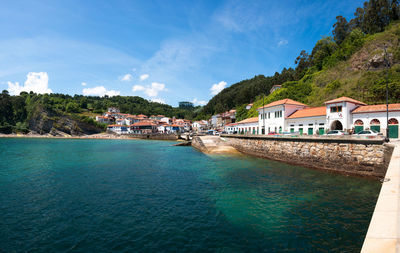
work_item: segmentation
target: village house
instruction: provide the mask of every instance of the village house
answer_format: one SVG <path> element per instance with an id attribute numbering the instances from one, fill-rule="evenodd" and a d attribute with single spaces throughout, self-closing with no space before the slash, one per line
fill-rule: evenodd
<path id="1" fill-rule="evenodd" d="M 237 122 L 237 127 L 238 133 L 242 134 L 253 135 L 259 134 L 259 130 L 258 117 L 251 117 L 253 118 L 248 118 L 241 121 Z"/>
<path id="2" fill-rule="evenodd" d="M 110 131 L 114 132 L 118 134 L 129 134 L 130 132 L 129 126 L 117 125 L 113 124 L 115 125 L 108 125 L 107 129 L 109 130 L 107 131 Z"/>
<path id="3" fill-rule="evenodd" d="M 142 122 L 138 122 L 131 125 L 130 128 L 131 133 L 136 134 L 149 134 L 156 133 L 157 131 L 157 125 L 154 123 L 150 121 L 140 121 Z"/>
<path id="4" fill-rule="evenodd" d="M 228 134 L 237 134 L 238 132 L 238 124 L 236 123 L 232 123 L 225 125 L 225 132 Z"/>
<path id="5" fill-rule="evenodd" d="M 208 129 L 208 125 L 207 121 L 203 121 L 205 120 L 201 121 L 197 121 L 193 122 L 192 127 L 193 131 L 197 132 L 201 132 L 206 130 Z"/>
<path id="6" fill-rule="evenodd" d="M 374 105 L 367 105 L 364 103 L 348 97 L 341 97 L 333 100 L 326 101 L 324 107 L 309 107 L 302 103 L 289 99 L 285 99 L 273 102 L 262 107 L 258 108 L 259 115 L 258 120 L 259 129 L 261 129 L 261 134 L 290 132 L 309 135 L 316 134 L 321 135 L 330 130 L 341 130 L 349 132 L 357 133 L 365 129 L 371 129 L 385 134 L 387 128 L 389 132 L 389 138 L 399 138 L 400 104 L 389 104 L 389 124 L 387 124 L 386 111 L 386 104 Z"/>

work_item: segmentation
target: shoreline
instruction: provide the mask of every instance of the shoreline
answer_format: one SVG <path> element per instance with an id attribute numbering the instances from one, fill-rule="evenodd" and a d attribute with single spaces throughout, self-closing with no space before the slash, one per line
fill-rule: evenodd
<path id="1" fill-rule="evenodd" d="M 130 140 L 128 139 L 135 140 L 140 140 L 141 138 L 127 136 L 125 135 L 116 135 L 104 133 L 99 134 L 88 135 L 76 136 L 67 135 L 63 136 L 55 136 L 47 134 L 48 135 L 32 134 L 0 134 L 0 138 L 42 138 L 47 139 L 45 138 L 54 139 L 90 139 L 119 140 L 125 139 L 126 140 Z"/>

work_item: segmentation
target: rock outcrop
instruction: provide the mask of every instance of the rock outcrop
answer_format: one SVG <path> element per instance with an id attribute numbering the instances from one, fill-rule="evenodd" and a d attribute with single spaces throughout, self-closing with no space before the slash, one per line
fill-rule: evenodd
<path id="1" fill-rule="evenodd" d="M 102 132 L 102 129 L 92 124 L 75 119 L 68 115 L 60 114 L 50 110 L 47 110 L 40 106 L 37 106 L 32 115 L 28 119 L 28 128 L 35 133 L 42 134 L 50 134 L 54 136 L 66 136 L 64 135 L 78 136 L 92 134 L 96 134 Z"/>

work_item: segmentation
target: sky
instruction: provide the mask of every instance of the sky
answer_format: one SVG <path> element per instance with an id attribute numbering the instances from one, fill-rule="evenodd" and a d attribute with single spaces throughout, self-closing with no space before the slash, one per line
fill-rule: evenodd
<path id="1" fill-rule="evenodd" d="M 179 101 L 190 101 L 201 106 L 223 89 L 233 84 L 260 74 L 267 76 L 279 72 L 285 67 L 295 67 L 294 61 L 302 49 L 310 52 L 317 41 L 325 36 L 330 36 L 335 17 L 339 15 L 351 19 L 356 8 L 362 5 L 363 1 L 353 0 L 290 0 L 206 1 L 150 0 L 142 1 L 128 0 L 44 1 L 4 0 L 0 9 L 0 90 L 6 89 L 12 94 L 18 94 L 22 91 L 33 91 L 37 93 L 55 93 L 92 95 L 101 96 L 107 95 L 140 96 L 149 100 L 177 106 Z"/>

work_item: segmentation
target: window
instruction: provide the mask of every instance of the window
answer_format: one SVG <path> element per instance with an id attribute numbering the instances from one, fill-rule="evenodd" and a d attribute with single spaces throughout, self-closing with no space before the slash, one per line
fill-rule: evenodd
<path id="1" fill-rule="evenodd" d="M 309 126 L 313 126 L 313 124 L 309 124 Z"/>
<path id="2" fill-rule="evenodd" d="M 270 118 L 270 112 L 268 112 L 268 118 Z"/>
<path id="3" fill-rule="evenodd" d="M 338 112 L 342 112 L 342 106 L 333 106 L 330 108 L 330 112 L 333 113 Z"/>

